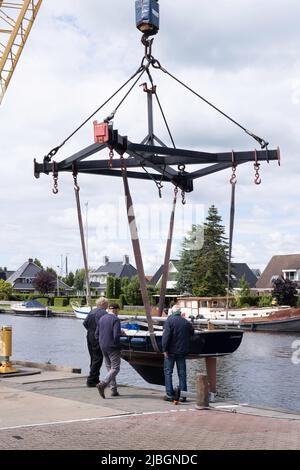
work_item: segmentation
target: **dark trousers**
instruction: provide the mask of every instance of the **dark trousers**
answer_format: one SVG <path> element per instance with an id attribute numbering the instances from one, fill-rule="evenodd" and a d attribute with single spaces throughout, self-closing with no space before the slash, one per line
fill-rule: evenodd
<path id="1" fill-rule="evenodd" d="M 99 382 L 100 369 L 102 365 L 103 359 L 102 351 L 101 350 L 98 343 L 93 343 L 88 340 L 87 339 L 87 343 L 90 356 L 90 371 L 89 375 L 87 379 L 87 384 L 91 385 L 98 384 Z"/>

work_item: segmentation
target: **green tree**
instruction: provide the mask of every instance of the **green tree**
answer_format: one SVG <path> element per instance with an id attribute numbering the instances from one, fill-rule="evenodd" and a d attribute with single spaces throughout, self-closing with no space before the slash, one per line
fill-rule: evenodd
<path id="1" fill-rule="evenodd" d="M 297 284 L 289 279 L 284 279 L 280 277 L 273 282 L 274 287 L 272 293 L 272 297 L 276 299 L 278 305 L 288 305 L 292 306 L 296 305 L 297 301 Z"/>
<path id="2" fill-rule="evenodd" d="M 2 279 L 0 279 L 0 300 L 7 300 L 10 298 L 13 289 L 11 284 L 7 282 Z"/>
<path id="3" fill-rule="evenodd" d="M 55 277 L 57 277 L 57 272 L 51 267 L 47 267 L 45 271 L 51 274 Z"/>
<path id="4" fill-rule="evenodd" d="M 62 279 L 64 283 L 71 287 L 73 287 L 74 283 L 74 279 L 75 277 L 73 273 L 74 272 L 70 272 L 67 276 Z"/>
<path id="5" fill-rule="evenodd" d="M 140 288 L 138 276 L 134 276 L 125 288 L 125 292 L 126 300 L 129 305 L 143 305 L 143 303 Z"/>
<path id="6" fill-rule="evenodd" d="M 110 299 L 114 298 L 114 278 L 113 276 L 109 276 L 107 277 L 106 290 L 106 296 L 109 300 Z"/>
<path id="7" fill-rule="evenodd" d="M 126 276 L 125 276 L 121 278 L 121 289 L 122 293 L 125 293 L 124 290 L 125 292 L 125 289 L 129 283 L 129 278 Z"/>
<path id="8" fill-rule="evenodd" d="M 228 263 L 228 243 L 225 234 L 225 229 L 221 222 L 221 218 L 218 214 L 217 208 L 213 205 L 209 208 L 207 217 L 203 227 L 194 225 L 188 235 L 184 240 L 182 247 L 181 255 L 178 267 L 178 287 L 181 292 L 188 291 L 200 296 L 216 296 L 226 294 Z M 200 236 L 203 232 L 203 238 Z M 203 244 L 200 243 L 203 239 Z"/>
<path id="9" fill-rule="evenodd" d="M 34 264 L 43 269 L 43 266 L 40 260 L 36 258 L 34 258 Z"/>
<path id="10" fill-rule="evenodd" d="M 197 246 L 197 234 L 201 233 L 202 229 L 201 225 L 193 225 L 187 236 L 183 240 L 181 253 L 177 268 L 177 288 L 180 293 L 188 292 L 191 293 L 193 288 L 193 274 L 195 267 L 196 260 L 199 255 L 200 251 L 200 247 Z"/>
<path id="11" fill-rule="evenodd" d="M 85 283 L 85 270 L 83 269 L 79 269 L 81 270 L 76 270 L 75 274 L 74 279 L 73 287 L 75 291 L 79 291 L 80 292 L 84 291 Z"/>
<path id="12" fill-rule="evenodd" d="M 121 294 L 121 278 L 119 277 L 115 277 L 114 280 L 114 298 L 119 298 Z"/>
<path id="13" fill-rule="evenodd" d="M 245 275 L 244 275 L 240 278 L 239 285 L 239 290 L 240 288 L 239 295 L 241 297 L 246 297 L 250 295 L 250 288 L 249 284 L 246 279 Z"/>

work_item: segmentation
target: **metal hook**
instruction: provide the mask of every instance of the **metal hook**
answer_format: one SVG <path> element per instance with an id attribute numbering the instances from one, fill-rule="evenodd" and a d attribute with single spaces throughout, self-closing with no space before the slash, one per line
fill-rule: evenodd
<path id="1" fill-rule="evenodd" d="M 77 179 L 78 171 L 77 172 L 76 162 L 73 162 L 72 167 L 72 172 L 74 183 L 74 189 L 78 192 L 80 191 L 80 187 L 79 187 Z"/>
<path id="2" fill-rule="evenodd" d="M 234 184 L 237 182 L 236 169 L 236 163 L 235 159 L 234 150 L 232 150 L 231 158 L 232 160 L 232 174 L 230 179 L 230 183 L 233 185 Z"/>
<path id="3" fill-rule="evenodd" d="M 110 148 L 109 155 L 109 160 L 108 164 L 110 170 L 111 169 L 113 168 L 113 162 L 114 154 L 113 147 L 108 147 Z"/>
<path id="4" fill-rule="evenodd" d="M 255 179 L 254 181 L 256 185 L 257 185 L 261 184 L 261 180 L 259 172 L 260 167 L 260 163 L 259 165 L 257 155 L 257 151 L 255 148 L 254 153 L 254 157 L 255 161 L 254 165 L 255 175 Z"/>
<path id="5" fill-rule="evenodd" d="M 58 179 L 57 164 L 54 160 L 52 163 L 53 181 L 54 183 L 52 191 L 54 195 L 58 194 L 59 190 L 58 189 Z"/>

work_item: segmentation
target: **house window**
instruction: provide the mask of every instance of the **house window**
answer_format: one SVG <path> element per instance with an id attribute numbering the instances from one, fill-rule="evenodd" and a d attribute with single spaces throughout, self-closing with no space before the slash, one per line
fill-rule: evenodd
<path id="1" fill-rule="evenodd" d="M 296 273 L 295 271 L 291 271 L 289 272 L 285 272 L 285 279 L 287 279 L 291 281 L 295 281 L 296 279 Z"/>
<path id="2" fill-rule="evenodd" d="M 271 278 L 270 283 L 271 281 L 271 284 L 278 279 L 279 279 L 280 276 L 276 275 L 273 275 Z"/>

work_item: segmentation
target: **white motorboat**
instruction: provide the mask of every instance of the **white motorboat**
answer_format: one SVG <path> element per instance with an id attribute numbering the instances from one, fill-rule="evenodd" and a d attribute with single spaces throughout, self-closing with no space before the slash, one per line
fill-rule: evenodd
<path id="1" fill-rule="evenodd" d="M 31 300 L 29 301 L 25 301 L 21 303 L 12 305 L 11 308 L 15 313 L 16 315 L 31 316 L 36 316 L 45 317 L 52 316 L 53 314 L 49 307 L 44 305 L 36 300 Z"/>

